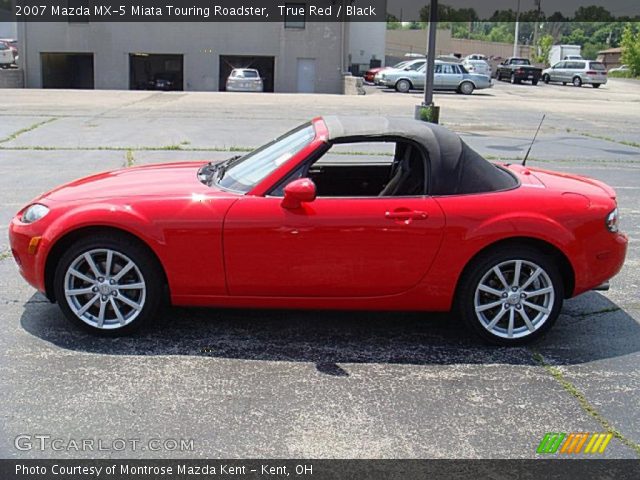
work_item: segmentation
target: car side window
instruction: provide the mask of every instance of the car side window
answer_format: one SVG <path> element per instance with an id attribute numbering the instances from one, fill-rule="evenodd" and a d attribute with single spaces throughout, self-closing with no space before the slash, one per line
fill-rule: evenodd
<path id="1" fill-rule="evenodd" d="M 422 149 L 411 142 L 399 140 L 392 141 L 335 143 L 319 158 L 297 168 L 269 194 L 273 196 L 283 196 L 285 186 L 292 181 L 304 177 L 309 178 L 315 183 L 318 197 L 370 197 L 397 196 L 421 196 L 426 194 L 426 159 Z"/>
<path id="2" fill-rule="evenodd" d="M 435 67 L 435 73 L 437 74 L 441 74 L 442 72 L 442 65 L 440 64 L 436 64 Z"/>

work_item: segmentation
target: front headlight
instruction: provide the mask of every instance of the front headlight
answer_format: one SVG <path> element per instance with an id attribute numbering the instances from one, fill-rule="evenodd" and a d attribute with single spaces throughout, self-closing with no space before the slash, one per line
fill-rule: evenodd
<path id="1" fill-rule="evenodd" d="M 619 217 L 618 208 L 616 208 L 606 216 L 606 224 L 607 228 L 610 232 L 614 233 L 618 232 L 619 228 L 618 225 Z"/>
<path id="2" fill-rule="evenodd" d="M 21 220 L 24 223 L 32 223 L 39 220 L 45 216 L 49 213 L 49 208 L 44 205 L 40 204 L 31 205 L 22 213 Z"/>

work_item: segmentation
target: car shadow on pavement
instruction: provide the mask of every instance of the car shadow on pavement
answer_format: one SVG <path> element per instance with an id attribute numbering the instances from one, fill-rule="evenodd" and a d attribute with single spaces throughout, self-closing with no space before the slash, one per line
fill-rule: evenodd
<path id="1" fill-rule="evenodd" d="M 115 338 L 95 337 L 68 323 L 59 309 L 37 293 L 27 302 L 21 320 L 22 327 L 32 335 L 63 349 L 109 355 L 175 355 L 270 361 L 313 362 L 321 373 L 337 376 L 348 376 L 347 372 L 337 364 L 352 363 L 386 363 L 420 365 L 431 364 L 496 364 L 535 365 L 534 352 L 541 352 L 555 364 L 573 364 L 626 355 L 640 350 L 640 325 L 622 309 L 601 294 L 590 292 L 567 303 L 556 325 L 548 335 L 527 347 L 504 348 L 487 345 L 468 334 L 461 323 L 450 314 L 428 314 L 417 312 L 371 312 L 208 309 L 194 308 L 166 308 L 153 325 L 132 336 Z"/>

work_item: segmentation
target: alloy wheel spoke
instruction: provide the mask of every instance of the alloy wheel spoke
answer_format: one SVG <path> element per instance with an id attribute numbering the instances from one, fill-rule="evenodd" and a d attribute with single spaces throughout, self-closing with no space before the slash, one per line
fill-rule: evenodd
<path id="1" fill-rule="evenodd" d="M 125 296 L 119 296 L 117 297 L 113 297 L 117 300 L 131 307 L 136 310 L 140 310 L 141 309 L 141 305 L 128 298 Z"/>
<path id="2" fill-rule="evenodd" d="M 524 308 L 518 310 L 517 311 L 524 321 L 526 325 L 530 332 L 534 332 L 535 328 L 530 319 Z"/>
<path id="3" fill-rule="evenodd" d="M 513 338 L 513 334 L 515 319 L 515 311 L 512 307 L 512 309 L 510 309 L 508 327 L 508 333 L 507 333 L 509 338 Z"/>
<path id="4" fill-rule="evenodd" d="M 85 287 L 87 288 L 70 289 L 65 291 L 65 294 L 69 296 L 73 296 L 84 295 L 88 294 L 93 293 L 93 288 L 96 288 L 94 287 Z"/>
<path id="5" fill-rule="evenodd" d="M 488 330 L 492 330 L 504 315 L 507 311 L 506 309 L 501 309 L 501 311 L 497 314 L 496 315 L 486 327 Z"/>
<path id="6" fill-rule="evenodd" d="M 502 272 L 499 267 L 500 266 L 494 266 L 493 271 L 500 281 L 505 289 L 506 289 L 510 288 Z"/>
<path id="7" fill-rule="evenodd" d="M 121 325 L 125 325 L 126 321 L 121 312 L 120 309 L 114 299 L 114 297 L 110 297 L 110 303 L 118 320 L 120 324 Z"/>
<path id="8" fill-rule="evenodd" d="M 522 286 L 521 289 L 524 290 L 532 283 L 538 278 L 543 271 L 542 268 L 538 267 L 535 271 L 526 281 Z"/>
<path id="9" fill-rule="evenodd" d="M 117 282 L 136 265 L 131 261 L 127 261 L 129 262 L 114 276 L 111 278 Z"/>
<path id="10" fill-rule="evenodd" d="M 138 282 L 136 283 L 126 284 L 116 285 L 115 287 L 119 290 L 139 290 L 144 288 L 145 284 L 142 282 Z"/>
<path id="11" fill-rule="evenodd" d="M 91 284 L 95 283 L 95 279 L 93 279 L 85 275 L 77 270 L 71 267 L 68 271 L 70 275 L 72 275 L 86 282 Z"/>
<path id="12" fill-rule="evenodd" d="M 549 286 L 538 290 L 526 292 L 527 297 L 533 297 L 542 295 L 553 292 L 553 287 Z"/>
<path id="13" fill-rule="evenodd" d="M 105 317 L 106 301 L 101 301 L 100 304 L 98 318 L 97 324 L 98 328 L 102 328 L 104 324 Z"/>
<path id="14" fill-rule="evenodd" d="M 77 314 L 80 316 L 84 315 L 95 302 L 100 298 L 100 294 L 97 294 L 81 308 L 78 310 Z"/>
<path id="15" fill-rule="evenodd" d="M 483 284 L 480 284 L 478 288 L 479 290 L 492 295 L 499 297 L 501 297 L 503 292 Z"/>
<path id="16" fill-rule="evenodd" d="M 481 305 L 475 307 L 475 312 L 480 313 L 490 309 L 494 308 L 503 304 L 503 300 L 498 300 L 500 301 L 497 301 Z"/>
<path id="17" fill-rule="evenodd" d="M 520 282 L 521 271 L 522 265 L 522 260 L 516 260 L 515 263 L 514 275 L 513 279 L 512 286 L 518 286 Z"/>
<path id="18" fill-rule="evenodd" d="M 105 265 L 105 275 L 108 276 L 110 275 L 112 265 L 113 257 L 113 251 L 108 249 L 107 253 Z"/>
<path id="19" fill-rule="evenodd" d="M 103 275 L 102 274 L 98 268 L 90 253 L 88 253 L 88 252 L 84 254 L 84 258 L 92 271 L 96 278 L 97 278 Z"/>
<path id="20" fill-rule="evenodd" d="M 536 310 L 545 314 L 549 314 L 550 313 L 550 309 L 524 300 L 523 304 L 532 309 Z"/>

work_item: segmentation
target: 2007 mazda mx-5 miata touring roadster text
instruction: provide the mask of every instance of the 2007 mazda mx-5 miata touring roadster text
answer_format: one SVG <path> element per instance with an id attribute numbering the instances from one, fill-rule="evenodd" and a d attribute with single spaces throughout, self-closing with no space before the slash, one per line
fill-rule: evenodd
<path id="1" fill-rule="evenodd" d="M 589 178 L 515 165 L 499 165 L 488 162 L 451 132 L 441 127 L 413 120 L 330 116 L 316 119 L 243 156 L 220 162 L 182 162 L 122 169 L 80 179 L 41 195 L 20 211 L 10 224 L 10 246 L 24 278 L 58 305 L 71 321 L 96 333 L 123 335 L 152 320 L 165 298 L 175 305 L 274 308 L 452 311 L 485 340 L 504 345 L 520 344 L 542 335 L 557 320 L 563 301 L 608 282 L 623 266 L 628 240 L 619 230 L 615 191 L 604 183 Z"/>

